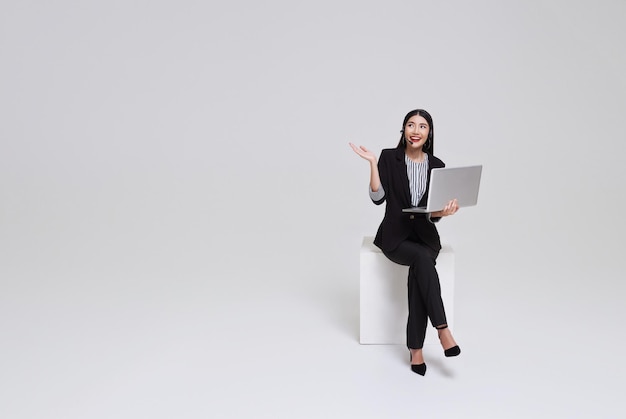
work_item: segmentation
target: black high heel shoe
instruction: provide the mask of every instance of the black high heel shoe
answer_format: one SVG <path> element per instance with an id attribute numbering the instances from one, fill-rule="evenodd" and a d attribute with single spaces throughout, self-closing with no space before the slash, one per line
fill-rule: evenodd
<path id="1" fill-rule="evenodd" d="M 457 356 L 461 353 L 460 346 L 456 345 L 452 347 L 444 350 L 444 355 L 447 357 L 452 357 Z M 448 328 L 447 324 L 444 326 L 436 329 L 439 331 Z"/>
<path id="2" fill-rule="evenodd" d="M 425 363 L 421 363 L 423 364 L 419 364 L 415 365 L 411 364 L 411 370 L 416 373 L 422 376 L 424 376 L 426 372 L 426 368 L 427 368 Z M 410 351 L 410 362 L 412 362 L 412 354 Z"/>

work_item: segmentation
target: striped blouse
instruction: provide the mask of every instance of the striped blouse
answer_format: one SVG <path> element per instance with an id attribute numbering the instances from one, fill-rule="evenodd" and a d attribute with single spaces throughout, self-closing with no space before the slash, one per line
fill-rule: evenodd
<path id="1" fill-rule="evenodd" d="M 425 153 L 423 162 L 415 162 L 405 155 L 405 160 L 409 182 L 411 198 L 411 205 L 415 207 L 418 206 L 419 202 L 422 198 L 426 190 L 428 169 L 428 155 Z"/>

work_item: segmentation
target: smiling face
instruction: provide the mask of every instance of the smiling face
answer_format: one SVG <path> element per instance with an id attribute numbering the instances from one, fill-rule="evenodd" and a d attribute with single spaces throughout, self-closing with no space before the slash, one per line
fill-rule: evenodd
<path id="1" fill-rule="evenodd" d="M 407 148 L 417 149 L 421 149 L 426 142 L 427 141 L 430 129 L 429 125 L 425 118 L 419 115 L 414 115 L 406 122 L 404 129 L 404 133 Z"/>

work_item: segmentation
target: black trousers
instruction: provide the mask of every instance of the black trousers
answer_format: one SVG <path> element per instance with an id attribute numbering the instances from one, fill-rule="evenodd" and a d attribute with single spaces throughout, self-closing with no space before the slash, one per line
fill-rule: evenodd
<path id="1" fill-rule="evenodd" d="M 407 285 L 408 295 L 407 347 L 414 349 L 423 348 L 425 338 L 428 318 L 431 320 L 431 324 L 435 327 L 447 324 L 441 293 L 439 278 L 435 266 L 438 253 L 412 237 L 402 242 L 395 250 L 388 252 L 383 252 L 387 258 L 396 263 L 409 267 L 408 281 Z"/>

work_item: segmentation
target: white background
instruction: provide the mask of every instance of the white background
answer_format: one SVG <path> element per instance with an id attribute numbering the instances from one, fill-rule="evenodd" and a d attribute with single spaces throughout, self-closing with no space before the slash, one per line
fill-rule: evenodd
<path id="1" fill-rule="evenodd" d="M 618 382 L 626 371 L 622 358 L 624 281 L 624 116 L 626 109 L 625 1 L 391 1 L 377 4 L 352 1 L 293 2 L 115 1 L 0 1 L 0 15 L 0 416 L 8 418 L 269 417 L 410 417 L 429 412 L 429 417 L 617 417 L 621 403 Z M 439 223 L 442 240 L 455 248 L 457 264 L 455 335 L 464 352 L 455 362 L 441 359 L 438 347 L 425 354 L 430 372 L 423 378 L 409 372 L 406 348 L 358 345 L 358 254 L 362 236 L 374 234 L 384 210 L 371 204 L 367 195 L 368 166 L 347 147 L 350 140 L 376 151 L 396 146 L 403 116 L 413 108 L 425 108 L 434 116 L 436 154 L 449 165 L 484 164 L 479 204 Z"/>

